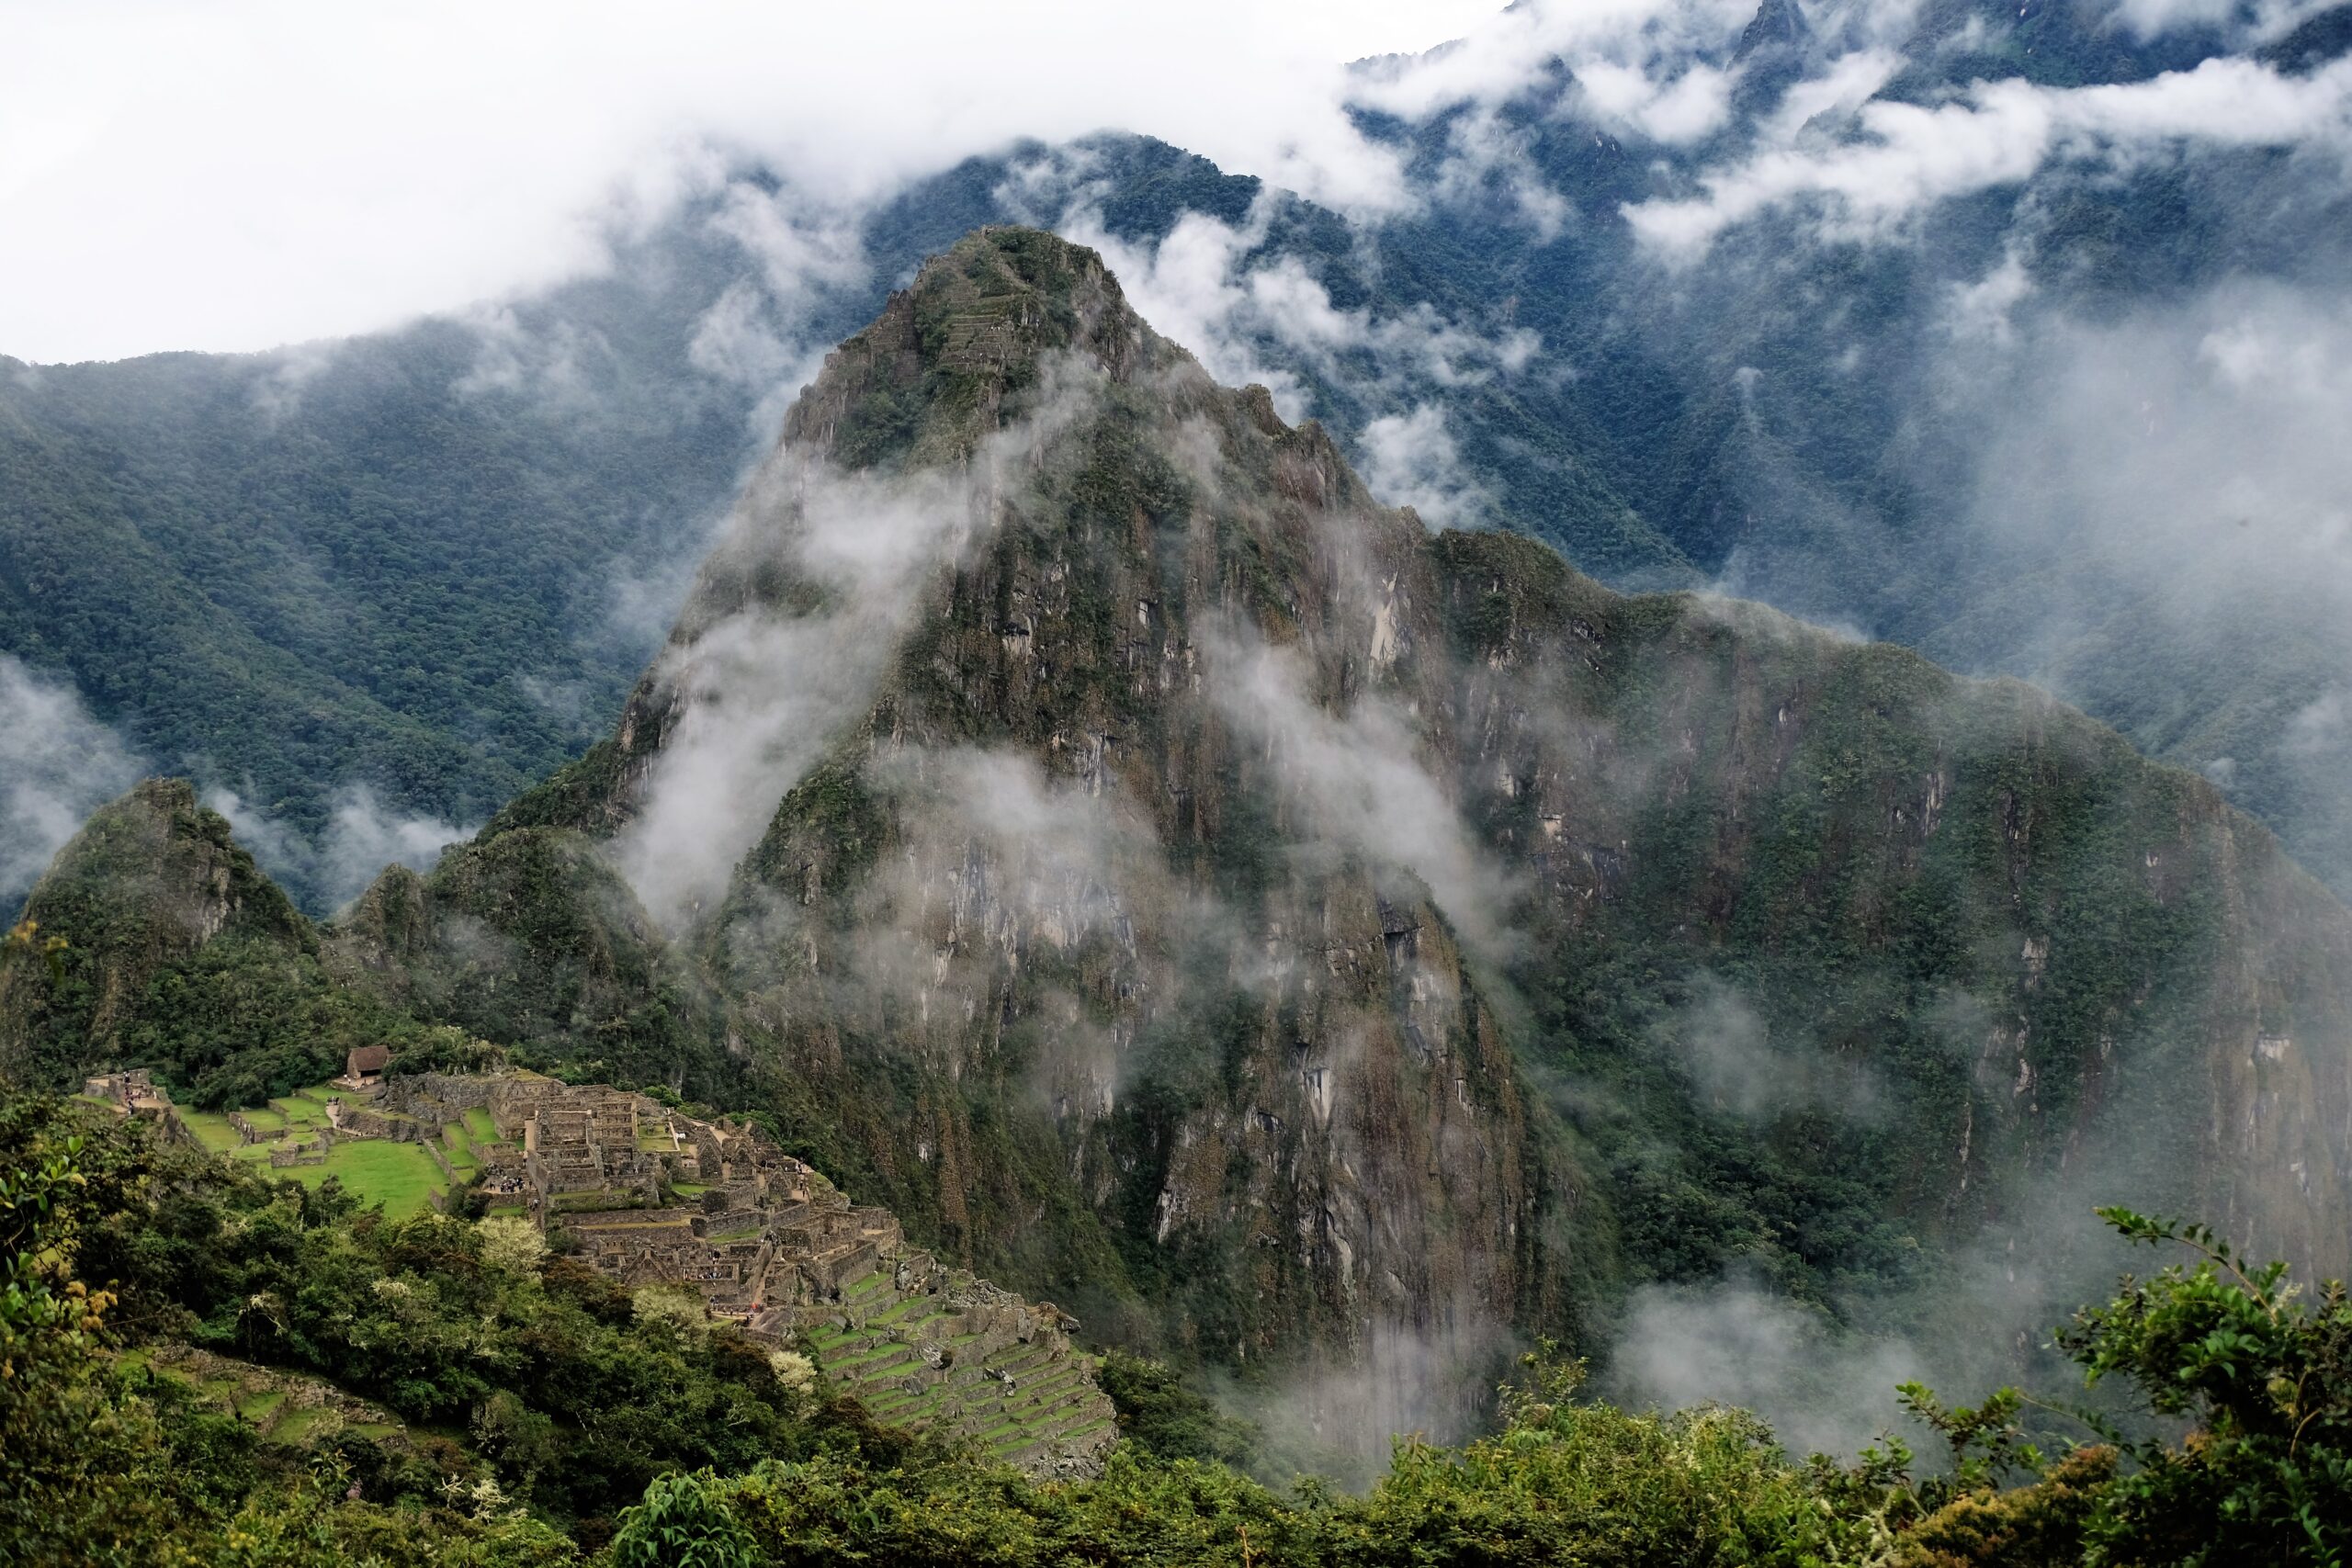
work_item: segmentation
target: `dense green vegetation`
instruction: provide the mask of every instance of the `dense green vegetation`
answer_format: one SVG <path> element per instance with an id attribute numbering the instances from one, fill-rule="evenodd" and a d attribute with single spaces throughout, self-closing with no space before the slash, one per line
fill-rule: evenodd
<path id="1" fill-rule="evenodd" d="M 2254 1269 L 2203 1231 L 2110 1213 L 2123 1235 L 2194 1254 L 2080 1315 L 2059 1337 L 2092 1378 L 2129 1381 L 2148 1408 L 2187 1423 L 2188 1436 L 2117 1440 L 2093 1428 L 2063 1452 L 2037 1445 L 2018 1419 L 2031 1405 L 2006 1389 L 1975 1408 L 1948 1408 L 1917 1387 L 1903 1398 L 1951 1451 L 1931 1474 L 1894 1441 L 1851 1467 L 1790 1460 L 1752 1416 L 1714 1407 L 1659 1416 L 1585 1399 L 1576 1365 L 1532 1357 L 1490 1436 L 1452 1450 L 1406 1442 L 1369 1492 L 1269 1488 L 1224 1463 L 1231 1425 L 1177 1398 L 1158 1369 L 1128 1363 L 1114 1375 L 1130 1439 L 1098 1481 L 1035 1483 L 963 1453 L 899 1438 L 781 1382 L 767 1351 L 731 1330 L 642 1311 L 594 1272 L 451 1218 L 387 1223 L 334 1192 L 266 1182 L 133 1123 L 6 1090 L 0 1118 L 0 1560 L 246 1564 L 401 1563 L 636 1563 L 1254 1564 L 1881 1564 L 1914 1567 L 2334 1562 L 2352 1540 L 2352 1310 L 2336 1286 L 2307 1301 L 2276 1265 Z M 119 1348 L 179 1338 L 293 1373 L 321 1374 L 397 1412 L 402 1429 L 272 1443 Z"/>
<path id="2" fill-rule="evenodd" d="M 300 834 L 322 834 L 344 788 L 366 784 L 394 813 L 476 821 L 580 745 L 645 659 L 648 632 L 621 627 L 609 599 L 612 574 L 668 563 L 673 537 L 691 537 L 722 504 L 747 450 L 743 394 L 692 375 L 677 303 L 651 292 L 635 301 L 647 317 L 615 343 L 650 355 L 657 321 L 679 332 L 662 359 L 663 398 L 639 398 L 592 360 L 571 400 L 529 382 L 467 393 L 459 386 L 496 343 L 447 321 L 302 355 L 182 355 L 0 374 L 0 648 L 71 682 L 151 764 L 230 788 Z M 317 904 L 330 892 L 291 865 L 299 894 Z"/>
<path id="3" fill-rule="evenodd" d="M 458 1049 L 461 1038 L 334 981 L 325 969 L 318 931 L 232 838 L 227 821 L 199 805 L 185 781 L 151 781 L 95 814 L 37 890 L 26 915 L 62 944 L 47 965 L 17 965 L 0 976 L 0 1068 L 53 1087 L 64 1087 L 87 1072 L 131 1060 L 160 1071 L 180 1100 L 200 1109 L 248 1108 L 333 1076 L 352 1048 L 382 1043 L 426 1054 Z"/>

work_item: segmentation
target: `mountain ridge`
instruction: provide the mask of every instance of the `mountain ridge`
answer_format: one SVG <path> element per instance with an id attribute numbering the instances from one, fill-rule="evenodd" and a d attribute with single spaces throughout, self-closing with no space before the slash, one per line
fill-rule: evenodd
<path id="1" fill-rule="evenodd" d="M 2021 1247 L 2035 1269 L 2064 1269 L 2075 1216 L 2094 1199 L 2190 1207 L 2265 1249 L 2341 1268 L 2352 919 L 2205 781 L 2141 760 L 2118 736 L 2027 686 L 1961 681 L 1894 647 L 1851 645 L 1756 606 L 1689 594 L 1623 597 L 1511 535 L 1439 533 L 1374 503 L 1325 431 L 1284 423 L 1261 388 L 1227 391 L 1138 320 L 1095 254 L 1034 231 L 995 230 L 939 257 L 821 372 L 612 733 L 423 874 L 394 868 L 321 942 L 322 986 L 553 1062 L 770 1111 L 794 1152 L 884 1202 L 941 1256 L 1069 1305 L 1102 1336 L 1217 1364 L 1304 1368 L 1314 1417 L 1337 1433 L 1463 1410 L 1469 1376 L 1522 1332 L 1600 1343 L 1634 1285 L 1702 1286 L 1737 1265 L 1864 1324 L 1916 1310 L 1979 1247 Z"/>

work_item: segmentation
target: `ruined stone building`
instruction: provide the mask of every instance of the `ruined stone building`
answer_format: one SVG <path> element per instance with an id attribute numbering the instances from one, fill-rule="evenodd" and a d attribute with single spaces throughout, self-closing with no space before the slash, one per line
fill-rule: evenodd
<path id="1" fill-rule="evenodd" d="M 173 1104 L 165 1089 L 153 1081 L 150 1069 L 135 1068 L 87 1078 L 83 1098 L 101 1103 L 121 1115 L 133 1115 L 167 1120 Z"/>

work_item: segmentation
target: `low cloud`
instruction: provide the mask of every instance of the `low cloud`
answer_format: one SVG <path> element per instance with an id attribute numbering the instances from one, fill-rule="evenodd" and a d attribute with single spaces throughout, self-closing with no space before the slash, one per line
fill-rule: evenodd
<path id="1" fill-rule="evenodd" d="M 395 863 L 429 871 L 447 846 L 469 838 L 479 829 L 425 815 L 403 813 L 386 807 L 370 786 L 356 784 L 338 791 L 324 830 L 309 834 L 247 803 L 234 791 L 218 786 L 205 793 L 204 804 L 228 819 L 238 841 L 273 878 L 306 886 L 331 909 L 339 908 L 357 897 L 387 868 Z"/>
<path id="2" fill-rule="evenodd" d="M 1141 1008 L 1159 1013 L 1181 1006 L 1174 969 L 1158 945 L 1174 940 L 1220 942 L 1230 929 L 1230 917 L 1170 874 L 1157 832 L 1125 798 L 1100 754 L 1080 754 L 1066 773 L 1014 750 L 907 748 L 877 758 L 865 776 L 891 798 L 904 836 L 857 893 L 859 939 L 830 987 L 839 1016 L 894 1016 L 916 1050 L 943 1043 L 922 1038 L 934 1030 L 955 1036 L 998 1006 L 1010 972 L 1027 974 L 1037 987 L 1020 1021 L 1032 1035 L 1028 1086 L 1040 1108 L 1081 1122 L 1108 1113 L 1125 1088 L 1125 1055 Z M 1035 976 L 1043 965 L 1080 967 L 1134 1005 L 1104 1012 L 1099 992 L 1088 1002 Z"/>
<path id="3" fill-rule="evenodd" d="M 113 730 L 90 714 L 72 684 L 44 677 L 10 654 L 0 654 L 0 800 L 6 800 L 5 818 L 0 818 L 0 900 L 6 900 L 10 914 L 94 808 L 123 792 L 145 772 L 142 762 Z"/>
<path id="4" fill-rule="evenodd" d="M 1106 231 L 1098 213 L 1080 207 L 1057 225 L 1065 236 L 1101 251 L 1136 309 L 1159 332 L 1194 354 L 1220 383 L 1268 385 L 1285 418 L 1295 421 L 1311 413 L 1307 390 L 1295 367 L 1384 411 L 1405 404 L 1417 389 L 1479 387 L 1526 371 L 1543 351 L 1540 335 L 1523 327 L 1486 333 L 1450 320 L 1424 302 L 1383 314 L 1366 307 L 1342 309 L 1299 259 L 1289 255 L 1250 265 L 1271 227 L 1274 198 L 1263 196 L 1243 224 L 1230 224 L 1202 213 L 1187 213 L 1157 245 L 1129 244 Z"/>
<path id="5" fill-rule="evenodd" d="M 1419 1325 L 1373 1315 L 1354 1344 L 1317 1353 L 1307 1365 L 1272 1380 L 1271 1386 L 1226 1383 L 1218 1388 L 1219 1403 L 1260 1426 L 1268 1480 L 1283 1485 L 1301 1473 L 1320 1474 L 1355 1491 L 1370 1486 L 1388 1471 L 1394 1439 L 1412 1437 L 1447 1444 L 1470 1440 L 1492 1423 L 1494 1390 L 1509 1372 L 1522 1343 L 1505 1323 L 1467 1303 L 1444 1303 Z"/>
<path id="6" fill-rule="evenodd" d="M 1866 241 L 1888 237 L 1917 213 L 1939 201 L 2027 179 L 2055 157 L 2086 158 L 2115 166 L 2181 147 L 2305 147 L 2339 158 L 2352 156 L 2352 61 L 2341 61 L 2309 77 L 2291 77 L 2242 58 L 2219 58 L 2141 83 L 2054 89 L 2016 78 L 1974 84 L 1952 100 L 1932 106 L 1875 99 L 1860 107 L 1858 137 L 1821 146 L 1771 148 L 1729 168 L 1702 175 L 1698 197 L 1652 199 L 1625 206 L 1623 214 L 1640 241 L 1668 261 L 1694 262 L 1724 230 L 1785 207 L 1805 206 L 1826 241 Z"/>
<path id="7" fill-rule="evenodd" d="M 1812 1041 L 1776 1032 L 1736 988 L 1714 977 L 1702 977 L 1689 1004 L 1671 1016 L 1660 1029 L 1661 1045 L 1689 1078 L 1702 1106 L 1747 1120 L 1765 1121 L 1795 1112 L 1819 1110 L 1847 1120 L 1873 1121 L 1884 1106 L 1876 1079 L 1859 1063 L 1838 1060 Z"/>
<path id="8" fill-rule="evenodd" d="M 1435 44 L 1498 9 L 1493 0 L 1415 0 L 1414 4 L 1202 5 L 1145 9 L 1033 0 L 984 14 L 953 5 L 819 13 L 719 0 L 650 37 L 640 18 L 610 5 L 522 4 L 492 15 L 436 0 L 391 15 L 334 7 L 289 10 L 234 0 L 197 16 L 148 6 L 134 27 L 74 6 L 20 20 L 0 65 L 0 180 L 17 232 L 44 236 L 0 254 L 0 347 L 21 356 L 53 360 L 188 348 L 237 350 L 378 328 L 475 299 L 506 298 L 612 266 L 617 237 L 670 210 L 706 174 L 715 150 L 766 164 L 833 207 L 856 208 L 914 178 L 1028 136 L 1060 141 L 1115 126 L 1146 130 L 1351 211 L 1393 210 L 1409 202 L 1397 153 L 1367 139 L 1346 113 L 1347 58 Z"/>
<path id="9" fill-rule="evenodd" d="M 1655 76 L 1634 66 L 1602 61 L 1587 63 L 1577 72 L 1577 82 L 1588 111 L 1604 121 L 1618 121 L 1649 141 L 1673 145 L 1696 141 L 1721 128 L 1729 117 L 1733 76 L 1728 73 L 1705 63 L 1691 64 L 1672 76 Z"/>
<path id="10" fill-rule="evenodd" d="M 1983 427 L 1976 518 L 2004 550 L 2048 551 L 2143 592 L 2134 615 L 2197 618 L 2219 613 L 2267 637 L 2324 632 L 2352 607 L 2352 460 L 2342 440 L 2340 410 L 2352 404 L 2352 300 L 2276 285 L 2235 285 L 2109 324 L 2045 319 L 1995 374 L 1974 367 L 1980 405 L 1967 411 Z"/>
<path id="11" fill-rule="evenodd" d="M 1781 1443 L 1794 1453 L 1823 1452 L 1846 1458 L 1900 1423 L 1894 1390 L 1902 1382 L 1928 1374 L 1928 1361 L 1907 1339 L 1857 1337 L 1826 1314 L 1751 1281 L 1734 1280 L 1705 1287 L 1647 1286 L 1634 1292 L 1627 1304 L 1624 1334 L 1611 1352 L 1610 1383 L 1623 1397 L 1670 1410 L 1713 1403 L 1751 1409 L 1770 1422 Z"/>
<path id="12" fill-rule="evenodd" d="M 1372 492 L 1386 505 L 1412 507 L 1426 524 L 1438 528 L 1470 526 L 1487 520 L 1493 498 L 1464 467 L 1442 406 L 1425 402 L 1406 414 L 1384 416 L 1368 423 L 1356 442 L 1362 477 Z"/>
<path id="13" fill-rule="evenodd" d="M 478 345 L 472 366 L 451 384 L 450 391 L 461 402 L 500 394 L 527 398 L 553 411 L 579 412 L 594 408 L 595 361 L 611 361 L 612 351 L 599 335 L 563 320 L 528 326 L 511 305 L 492 305 L 462 312 L 457 319 L 474 332 Z"/>
<path id="14" fill-rule="evenodd" d="M 1406 717 L 1381 696 L 1365 694 L 1344 715 L 1331 713 L 1308 696 L 1310 673 L 1293 654 L 1227 637 L 1204 643 L 1216 674 L 1209 687 L 1228 722 L 1261 749 L 1280 789 L 1294 793 L 1306 806 L 1305 818 L 1293 829 L 1299 842 L 1416 875 L 1475 956 L 1498 974 L 1517 953 L 1521 941 L 1509 914 L 1520 892 L 1502 866 L 1476 840 L 1437 778 L 1419 761 L 1419 738 Z"/>
<path id="15" fill-rule="evenodd" d="M 1512 6 L 1445 48 L 1414 57 L 1371 62 L 1360 67 L 1350 87 L 1354 102 L 1411 120 L 1467 104 L 1499 104 L 1519 97 L 1543 83 L 1556 61 L 1580 76 L 1601 66 L 1614 72 L 1636 70 L 1649 82 L 1671 73 L 1670 62 L 1699 51 L 1727 47 L 1756 11 L 1751 0 L 1545 0 Z M 1642 102 L 1656 101 L 1660 88 L 1645 88 Z"/>
<path id="16" fill-rule="evenodd" d="M 1905 56 L 1891 48 L 1871 47 L 1850 51 L 1833 59 L 1820 73 L 1792 85 L 1758 129 L 1760 139 L 1768 144 L 1786 144 L 1792 141 L 1818 118 L 1840 118 L 1854 112 L 1879 92 L 1905 66 Z"/>
<path id="17" fill-rule="evenodd" d="M 634 818 L 614 844 L 617 862 L 650 913 L 671 926 L 693 920 L 723 892 L 735 864 L 757 843 L 779 801 L 865 709 L 932 570 L 994 522 L 998 506 L 1024 485 L 1034 452 L 1058 438 L 1094 404 L 1103 372 L 1091 364 L 1067 358 L 1050 365 L 1024 416 L 987 438 L 966 468 L 893 474 L 842 471 L 807 449 L 780 449 L 752 487 L 704 576 L 704 606 L 722 612 L 707 624 L 684 626 L 661 657 L 653 677 L 670 706 L 659 753 L 642 786 Z M 806 591 L 808 604 L 790 608 L 762 586 L 783 579 Z"/>

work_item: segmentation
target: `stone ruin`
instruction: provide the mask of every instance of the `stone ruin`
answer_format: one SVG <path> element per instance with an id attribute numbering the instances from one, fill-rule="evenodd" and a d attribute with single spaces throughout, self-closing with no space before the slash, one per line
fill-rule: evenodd
<path id="1" fill-rule="evenodd" d="M 521 1073 L 390 1077 L 370 1098 L 345 1097 L 328 1107 L 336 1134 L 416 1139 L 448 1168 L 446 1148 L 464 1146 L 495 1212 L 519 1213 L 568 1241 L 581 1258 L 624 1285 L 691 1287 L 714 1314 L 778 1346 L 805 1348 L 836 1389 L 855 1395 L 884 1423 L 958 1431 L 998 1457 L 1038 1474 L 1091 1474 L 1117 1436 L 1113 1407 L 1093 1379 L 1093 1362 L 1069 1341 L 1077 1322 L 1049 1303 L 1031 1303 L 907 1243 L 897 1218 L 882 1207 L 859 1205 L 750 1123 L 690 1117 L 644 1095 Z"/>
<path id="2" fill-rule="evenodd" d="M 174 1106 L 165 1089 L 153 1081 L 150 1069 L 135 1068 L 88 1077 L 82 1096 L 108 1108 L 118 1115 L 144 1117 L 170 1122 Z"/>

